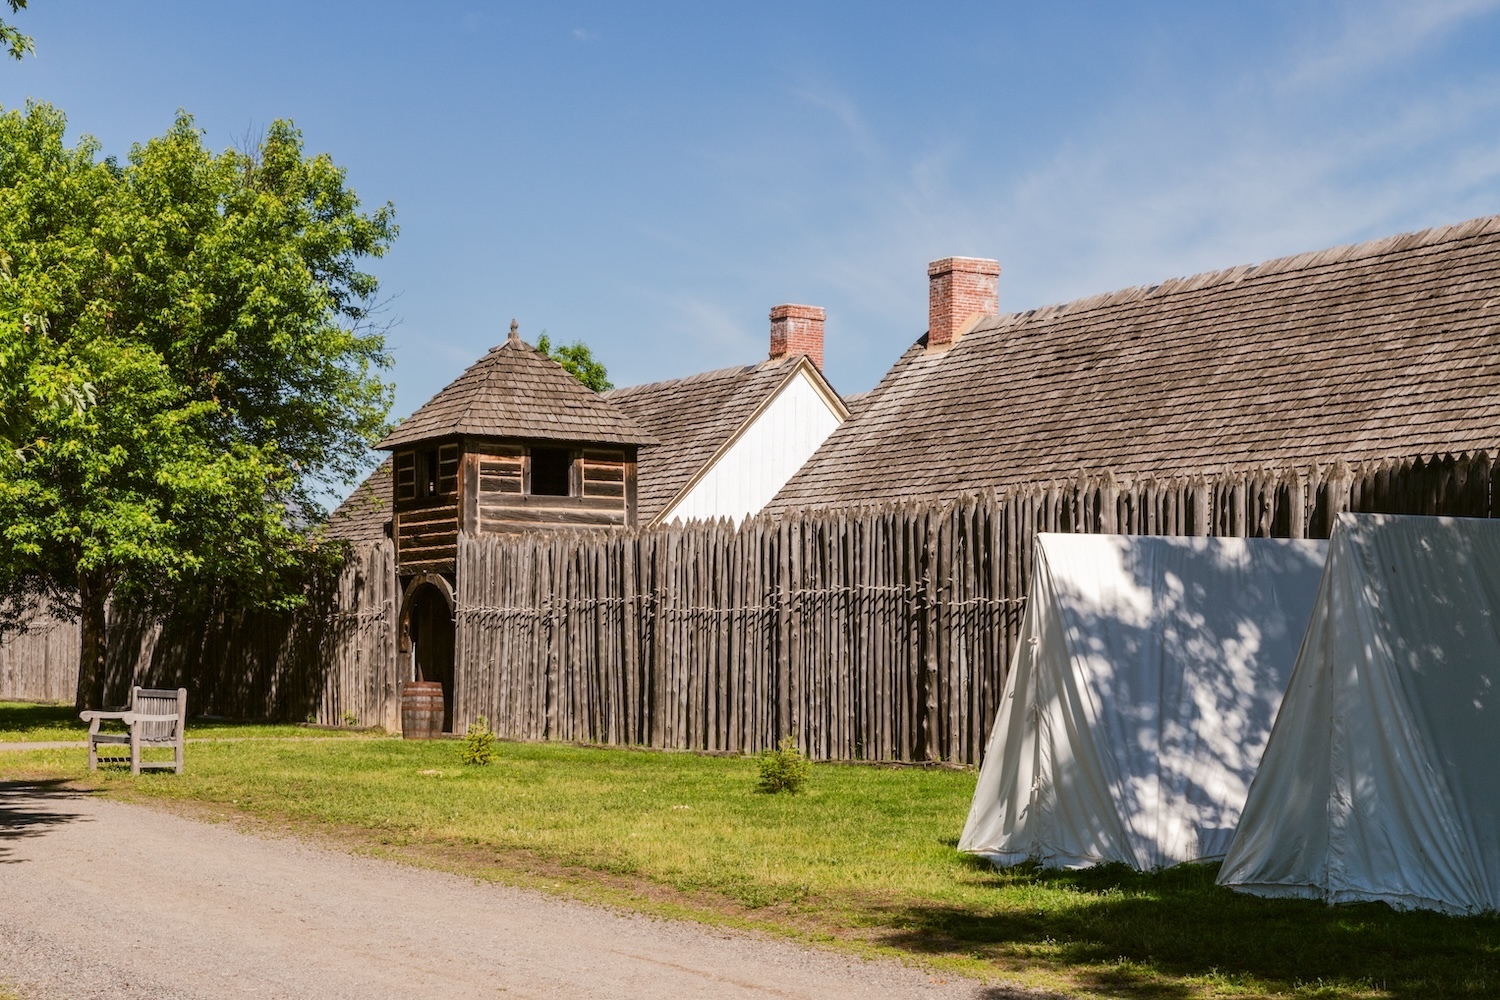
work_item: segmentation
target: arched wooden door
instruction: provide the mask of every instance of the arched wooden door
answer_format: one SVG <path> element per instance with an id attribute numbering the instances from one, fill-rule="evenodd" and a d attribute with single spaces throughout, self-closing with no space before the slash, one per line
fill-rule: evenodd
<path id="1" fill-rule="evenodd" d="M 455 642 L 455 623 L 447 597 L 436 585 L 420 582 L 409 595 L 408 627 L 412 646 L 414 680 L 438 682 L 442 684 L 444 700 L 443 732 L 451 732 L 453 727 Z"/>

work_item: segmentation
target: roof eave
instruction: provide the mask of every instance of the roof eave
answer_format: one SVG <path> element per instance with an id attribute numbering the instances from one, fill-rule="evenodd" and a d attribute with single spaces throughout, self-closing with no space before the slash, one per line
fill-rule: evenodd
<path id="1" fill-rule="evenodd" d="M 574 444 L 585 446 L 636 447 L 648 447 L 659 443 L 654 437 L 643 433 L 635 436 L 615 435 L 601 435 L 585 436 L 520 433 L 497 434 L 492 431 L 456 427 L 437 433 L 421 433 L 407 437 L 392 433 L 374 446 L 376 450 L 391 451 L 408 446 L 457 438 L 472 438 L 505 441 L 544 441 Z"/>

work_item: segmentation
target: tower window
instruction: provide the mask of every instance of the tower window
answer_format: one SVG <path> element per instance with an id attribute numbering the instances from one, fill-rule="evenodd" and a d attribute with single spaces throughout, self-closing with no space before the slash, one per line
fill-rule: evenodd
<path id="1" fill-rule="evenodd" d="M 571 492 L 571 472 L 573 457 L 570 450 L 549 448 L 532 448 L 531 453 L 531 494 L 542 496 L 568 496 Z"/>

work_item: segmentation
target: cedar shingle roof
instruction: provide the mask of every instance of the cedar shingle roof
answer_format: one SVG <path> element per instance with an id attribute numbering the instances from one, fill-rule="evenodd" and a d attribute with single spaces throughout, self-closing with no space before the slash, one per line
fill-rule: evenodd
<path id="1" fill-rule="evenodd" d="M 842 398 L 852 417 L 862 411 L 867 402 L 873 398 L 874 392 L 873 390 L 860 393 L 845 394 Z"/>
<path id="2" fill-rule="evenodd" d="M 925 337 L 905 353 L 872 393 L 773 500 L 768 510 L 952 496 L 1109 470 L 1124 476 L 1165 476 L 1316 463 L 1412 458 L 1500 447 L 1500 216 L 1182 279 L 987 320 L 943 353 L 925 354 Z"/>
<path id="3" fill-rule="evenodd" d="M 755 365 L 717 370 L 678 379 L 611 390 L 604 396 L 652 432 L 659 444 L 641 448 L 638 454 L 638 519 L 644 526 L 661 513 L 691 479 L 798 368 L 798 356 L 765 361 Z"/>
<path id="4" fill-rule="evenodd" d="M 385 536 L 385 525 L 389 522 L 392 491 L 391 459 L 386 458 L 329 516 L 325 530 L 326 537 L 354 542 L 381 541 Z"/>
<path id="5" fill-rule="evenodd" d="M 377 447 L 385 450 L 420 441 L 459 435 L 630 445 L 652 443 L 652 439 L 626 414 L 575 379 L 550 358 L 516 338 L 492 349 L 397 427 Z"/>

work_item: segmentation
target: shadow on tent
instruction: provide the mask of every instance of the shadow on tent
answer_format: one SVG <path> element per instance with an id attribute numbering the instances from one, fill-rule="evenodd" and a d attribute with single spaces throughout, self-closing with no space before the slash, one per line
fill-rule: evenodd
<path id="1" fill-rule="evenodd" d="M 1062 867 L 1117 861 L 1145 869 L 1221 856 L 1227 850 L 1305 631 L 1322 570 L 1324 543 L 1262 539 L 1039 535 L 1035 576 L 1017 661 L 995 729 L 983 771 L 964 839 L 966 848 L 1010 864 L 1029 855 Z"/>

